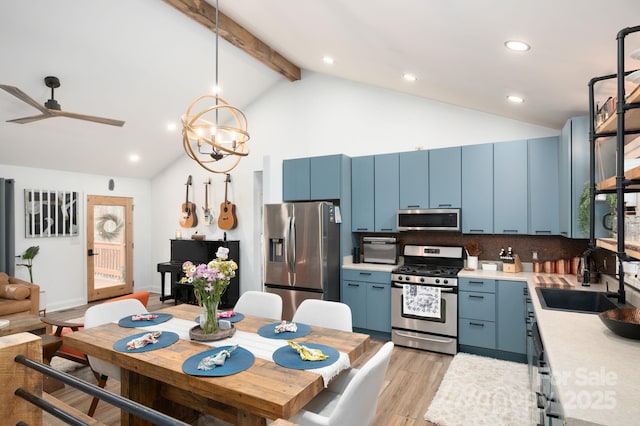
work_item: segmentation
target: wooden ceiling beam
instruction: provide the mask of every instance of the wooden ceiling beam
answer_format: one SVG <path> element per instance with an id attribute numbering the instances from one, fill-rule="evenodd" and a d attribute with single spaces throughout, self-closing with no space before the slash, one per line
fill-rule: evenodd
<path id="1" fill-rule="evenodd" d="M 220 36 L 232 44 L 280 74 L 290 81 L 301 80 L 301 72 L 300 68 L 289 61 L 276 51 L 270 47 L 223 13 L 219 11 L 219 23 L 218 27 Z M 162 0 L 166 3 L 172 6 L 190 18 L 209 29 L 215 33 L 216 29 L 216 23 L 215 21 L 216 11 L 215 7 L 203 0 Z"/>

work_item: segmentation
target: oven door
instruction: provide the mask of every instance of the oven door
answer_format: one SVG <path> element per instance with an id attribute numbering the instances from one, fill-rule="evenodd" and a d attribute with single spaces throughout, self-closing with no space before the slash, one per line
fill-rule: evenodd
<path id="1" fill-rule="evenodd" d="M 457 337 L 457 287 L 440 287 L 441 291 L 441 297 L 440 316 L 435 318 L 418 316 L 403 312 L 403 288 L 404 284 L 392 282 L 391 309 L 391 322 L 392 328 L 398 328 L 426 333 L 432 333 L 446 336 Z"/>

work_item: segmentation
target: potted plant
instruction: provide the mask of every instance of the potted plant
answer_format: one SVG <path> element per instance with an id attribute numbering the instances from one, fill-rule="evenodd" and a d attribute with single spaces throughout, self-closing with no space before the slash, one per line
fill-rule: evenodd
<path id="1" fill-rule="evenodd" d="M 33 283 L 32 268 L 33 259 L 36 257 L 39 252 L 39 246 L 32 246 L 25 250 L 25 252 L 19 257 L 26 263 L 21 263 L 16 266 L 23 266 L 27 268 L 29 273 L 30 282 Z"/>
<path id="2" fill-rule="evenodd" d="M 589 186 L 587 183 L 580 195 L 578 209 L 578 216 L 577 220 L 579 228 L 583 234 L 589 234 L 589 215 L 590 197 Z M 615 214 L 617 197 L 616 194 L 606 194 L 606 200 L 610 209 L 609 216 L 612 220 Z M 604 225 L 606 229 L 612 230 L 612 221 L 608 226 Z"/>

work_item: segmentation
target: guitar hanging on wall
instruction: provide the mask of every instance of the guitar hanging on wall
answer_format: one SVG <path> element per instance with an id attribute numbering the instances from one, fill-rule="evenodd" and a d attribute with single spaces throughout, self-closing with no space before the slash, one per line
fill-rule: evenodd
<path id="1" fill-rule="evenodd" d="M 204 212 L 203 217 L 203 221 L 206 225 L 210 225 L 213 224 L 214 218 L 211 209 L 209 208 L 208 201 L 209 198 L 208 193 L 208 189 L 211 183 L 211 179 L 209 178 L 207 182 L 204 183 L 205 187 L 205 205 L 203 209 Z"/>
<path id="2" fill-rule="evenodd" d="M 230 179 L 230 174 L 226 174 L 225 187 L 225 199 L 223 203 L 221 203 L 221 209 L 220 213 L 218 217 L 218 227 L 223 230 L 227 230 L 234 229 L 237 225 L 237 219 L 235 213 L 235 205 L 228 200 L 228 184 L 231 180 Z"/>
<path id="3" fill-rule="evenodd" d="M 186 194 L 185 203 L 182 204 L 182 211 L 181 218 L 179 222 L 182 227 L 189 228 L 197 226 L 196 208 L 194 203 L 189 201 L 189 188 L 192 184 L 192 177 L 190 174 L 186 183 Z"/>

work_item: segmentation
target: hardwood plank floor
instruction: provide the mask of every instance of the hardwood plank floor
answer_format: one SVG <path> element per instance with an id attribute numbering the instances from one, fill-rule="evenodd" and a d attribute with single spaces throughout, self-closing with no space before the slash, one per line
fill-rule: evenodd
<path id="1" fill-rule="evenodd" d="M 431 426 L 432 423 L 425 421 L 423 417 L 440 384 L 453 356 L 395 346 L 378 403 L 377 412 L 372 424 L 378 426 Z M 68 386 L 64 388 L 50 394 L 65 403 L 86 413 L 92 398 Z M 120 411 L 104 402 L 100 402 L 94 416 L 95 419 L 109 426 L 120 425 Z M 48 313 L 47 317 L 60 320 L 67 320 L 84 316 L 86 309 L 92 304 L 57 312 Z M 174 301 L 160 302 L 158 293 L 151 293 L 147 310 L 153 311 L 168 305 Z M 84 367 L 71 373 L 75 376 L 94 384 L 96 381 L 89 368 Z M 45 413 L 43 425 L 50 426 L 64 425 L 64 423 Z M 119 393 L 120 383 L 114 380 L 108 380 L 107 387 L 111 392 Z M 372 339 L 372 346 L 376 350 L 384 344 L 384 340 Z M 358 367 L 365 363 L 368 359 L 361 359 L 353 367 Z"/>

